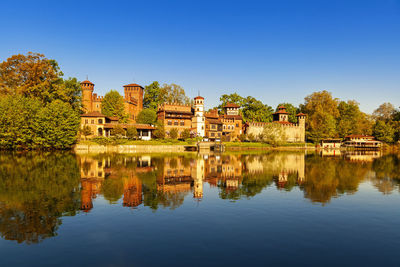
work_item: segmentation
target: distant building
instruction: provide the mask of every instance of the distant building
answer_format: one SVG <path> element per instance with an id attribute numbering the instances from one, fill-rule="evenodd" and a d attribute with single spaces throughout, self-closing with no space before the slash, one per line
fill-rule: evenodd
<path id="1" fill-rule="evenodd" d="M 118 123 L 118 117 L 109 117 L 104 115 L 97 111 L 87 113 L 81 115 L 81 128 L 85 127 L 89 127 L 92 134 L 85 137 L 91 138 L 97 136 L 102 136 L 107 137 L 111 136 L 112 129 L 118 126 L 126 130 L 131 127 L 136 128 L 138 133 L 138 138 L 142 140 L 150 140 L 152 137 L 152 133 L 155 129 L 155 127 L 151 125 L 145 124 L 128 123 L 126 124 Z"/>
<path id="2" fill-rule="evenodd" d="M 185 129 L 192 131 L 192 120 L 193 114 L 192 107 L 189 105 L 174 103 L 164 103 L 157 106 L 157 117 L 159 121 L 163 122 L 167 135 L 173 128 L 179 129 L 178 130 L 179 137 Z"/>
<path id="3" fill-rule="evenodd" d="M 341 147 L 342 140 L 337 138 L 335 139 L 324 139 L 320 141 L 321 148 L 328 149 L 340 149 Z"/>
<path id="4" fill-rule="evenodd" d="M 352 134 L 354 135 L 349 135 L 345 137 L 345 140 L 342 145 L 346 147 L 358 148 L 369 149 L 376 149 L 381 147 L 383 143 L 377 140 L 376 140 L 374 136 L 364 135 L 360 135 Z"/>
<path id="5" fill-rule="evenodd" d="M 143 108 L 143 96 L 144 88 L 137 84 L 129 84 L 124 86 L 124 105 L 126 114 L 128 114 L 129 122 L 134 123 L 136 120 L 138 115 Z M 94 91 L 94 84 L 86 79 L 85 81 L 81 82 L 82 94 L 82 102 L 85 113 L 97 112 L 101 112 L 101 103 L 103 99 L 103 96 L 98 96 Z"/>
<path id="6" fill-rule="evenodd" d="M 289 122 L 288 113 L 283 105 L 278 108 L 278 111 L 273 114 L 273 122 L 252 122 L 246 123 L 245 128 L 246 136 L 251 134 L 256 137 L 263 133 L 264 127 L 268 124 L 272 123 L 276 123 L 280 125 L 284 131 L 286 138 L 286 142 L 305 142 L 305 124 L 306 114 L 302 113 L 297 114 L 298 123 L 297 124 Z"/>

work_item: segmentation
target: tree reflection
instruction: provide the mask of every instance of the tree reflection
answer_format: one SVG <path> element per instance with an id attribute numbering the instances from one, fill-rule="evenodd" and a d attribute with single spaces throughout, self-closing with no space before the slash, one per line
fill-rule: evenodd
<path id="1" fill-rule="evenodd" d="M 80 180 L 79 169 L 74 156 L 69 153 L 35 153 L 34 152 L 21 154 L 13 153 L 6 153 L 0 154 L 0 205 L 0 232 L 2 237 L 8 240 L 16 240 L 18 243 L 25 242 L 29 244 L 39 242 L 46 238 L 55 236 L 58 228 L 61 224 L 61 216 L 71 216 L 75 215 L 80 206 L 79 184 Z"/>

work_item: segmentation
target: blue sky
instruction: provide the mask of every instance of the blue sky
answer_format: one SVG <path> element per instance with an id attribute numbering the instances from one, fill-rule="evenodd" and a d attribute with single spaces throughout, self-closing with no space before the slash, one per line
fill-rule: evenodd
<path id="1" fill-rule="evenodd" d="M 95 85 L 95 90 L 102 95 L 110 89 L 122 90 L 124 84 L 135 82 L 144 86 L 156 80 L 162 83 L 175 83 L 183 86 L 189 96 L 194 97 L 199 90 L 206 99 L 206 107 L 217 106 L 220 94 L 236 92 L 244 96 L 251 95 L 274 107 L 281 102 L 289 102 L 297 105 L 304 102 L 304 97 L 315 91 L 328 90 L 336 97 L 344 100 L 353 99 L 358 101 L 363 111 L 370 113 L 383 102 L 390 102 L 400 107 L 400 0 L 364 0 L 360 1 L 342 0 L 212 1 L 14 1 L 3 0 L 1 4 L 0 29 L 0 61 L 6 60 L 10 55 L 32 51 L 41 53 L 58 61 L 66 77 L 76 77 L 80 80 L 86 80 L 86 74 Z"/>

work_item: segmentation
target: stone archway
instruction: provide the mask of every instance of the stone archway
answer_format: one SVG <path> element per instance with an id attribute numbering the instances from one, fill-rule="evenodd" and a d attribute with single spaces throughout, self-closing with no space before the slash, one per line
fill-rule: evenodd
<path id="1" fill-rule="evenodd" d="M 98 128 L 98 136 L 103 136 L 103 129 L 102 128 Z"/>

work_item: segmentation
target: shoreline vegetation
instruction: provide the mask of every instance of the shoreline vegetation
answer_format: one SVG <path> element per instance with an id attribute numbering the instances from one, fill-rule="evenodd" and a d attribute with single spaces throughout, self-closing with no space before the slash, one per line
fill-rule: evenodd
<path id="1" fill-rule="evenodd" d="M 144 87 L 143 108 L 138 115 L 136 123 L 154 125 L 154 140 L 138 141 L 138 130 L 133 127 L 126 131 L 121 127 L 114 127 L 109 138 L 95 137 L 93 141 L 84 140 L 89 136 L 102 134 L 81 126 L 81 116 L 85 111 L 83 107 L 81 83 L 75 78 L 65 78 L 57 62 L 53 59 L 48 59 L 42 54 L 29 52 L 25 55 L 21 54 L 15 55 L 0 63 L 0 150 L 70 150 L 77 146 L 87 145 L 112 146 L 132 145 L 137 146 L 182 146 L 195 144 L 199 139 L 188 131 L 180 134 L 176 128 L 166 132 L 165 125 L 156 117 L 156 106 L 166 102 L 189 105 L 190 99 L 183 88 L 175 84 L 160 86 L 157 80 Z M 304 102 L 296 106 L 290 103 L 282 103 L 277 105 L 286 107 L 289 122 L 296 123 L 296 115 L 300 112 L 306 114 L 305 131 L 307 142 L 312 142 L 312 145 L 286 143 L 287 139 L 284 134 L 272 134 L 276 132 L 264 127 L 263 134 L 255 135 L 241 131 L 241 135 L 228 138 L 222 134 L 221 140 L 225 141 L 238 139 L 242 142 L 224 142 L 227 149 L 235 150 L 242 149 L 267 149 L 286 148 L 313 149 L 320 140 L 328 138 L 343 138 L 351 134 L 371 135 L 385 144 L 383 149 L 398 150 L 400 142 L 400 108 L 396 108 L 390 103 L 383 103 L 371 115 L 360 111 L 359 103 L 354 100 L 342 100 L 333 97 L 331 93 L 326 90 L 310 94 L 304 98 Z M 223 107 L 228 103 L 240 107 L 239 114 L 243 119 L 243 123 L 258 122 L 273 122 L 274 108 L 251 96 L 244 97 L 236 93 L 222 95 L 219 99 L 220 103 L 208 111 L 215 109 L 219 114 L 224 114 Z M 118 119 L 122 124 L 126 116 L 121 105 L 122 96 L 116 91 L 111 91 L 104 96 L 103 101 L 110 100 L 109 106 L 101 104 L 106 110 L 100 110 L 106 115 Z"/>

